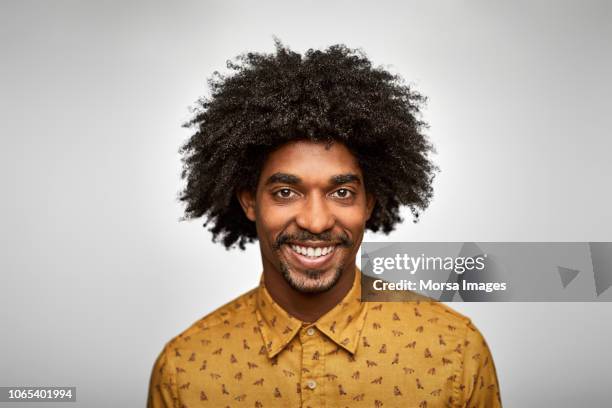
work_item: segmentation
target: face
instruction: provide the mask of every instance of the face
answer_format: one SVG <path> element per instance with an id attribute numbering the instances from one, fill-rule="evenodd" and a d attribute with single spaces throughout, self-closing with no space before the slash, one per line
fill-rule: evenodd
<path id="1" fill-rule="evenodd" d="M 308 293 L 322 292 L 331 288 L 345 271 L 354 268 L 356 254 L 362 239 L 366 222 L 372 212 L 374 198 L 366 194 L 362 173 L 354 156 L 343 144 L 336 142 L 330 145 L 307 141 L 298 141 L 284 145 L 269 155 L 262 168 L 255 196 L 248 192 L 239 192 L 238 197 L 248 218 L 255 222 L 265 269 L 270 268 L 282 275 L 289 285 L 298 291 Z"/>

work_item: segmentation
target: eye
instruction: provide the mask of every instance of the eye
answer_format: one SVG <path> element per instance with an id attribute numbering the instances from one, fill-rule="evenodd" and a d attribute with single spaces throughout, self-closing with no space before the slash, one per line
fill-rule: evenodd
<path id="1" fill-rule="evenodd" d="M 293 198 L 298 195 L 295 192 L 288 188 L 283 188 L 279 190 L 277 190 L 274 194 L 275 196 L 282 199 L 289 199 Z"/>
<path id="2" fill-rule="evenodd" d="M 353 197 L 354 193 L 350 190 L 345 188 L 341 188 L 332 193 L 333 198 L 345 199 L 349 199 Z"/>

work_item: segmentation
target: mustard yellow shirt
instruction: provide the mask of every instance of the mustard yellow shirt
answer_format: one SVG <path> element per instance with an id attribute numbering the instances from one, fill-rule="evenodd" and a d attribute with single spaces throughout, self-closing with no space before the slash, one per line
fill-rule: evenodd
<path id="1" fill-rule="evenodd" d="M 274 302 L 266 288 L 262 277 L 259 286 L 204 317 L 166 344 L 155 363 L 151 377 L 147 404 L 149 408 L 240 407 L 266 408 L 271 407 L 410 407 L 427 408 L 442 407 L 491 408 L 502 407 L 494 362 L 484 338 L 468 318 L 437 302 L 386 302 L 374 303 L 361 301 L 361 272 L 357 270 L 352 288 L 342 301 L 315 323 L 307 324 L 293 317 Z"/>

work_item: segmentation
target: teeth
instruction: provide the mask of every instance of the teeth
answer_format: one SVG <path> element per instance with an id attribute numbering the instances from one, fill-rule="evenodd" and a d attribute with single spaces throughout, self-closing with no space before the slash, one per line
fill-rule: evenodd
<path id="1" fill-rule="evenodd" d="M 319 247 L 315 248 L 311 247 L 307 247 L 295 245 L 291 245 L 292 250 L 302 255 L 314 258 L 326 255 L 330 253 L 334 250 L 334 246 L 324 247 L 323 248 Z"/>

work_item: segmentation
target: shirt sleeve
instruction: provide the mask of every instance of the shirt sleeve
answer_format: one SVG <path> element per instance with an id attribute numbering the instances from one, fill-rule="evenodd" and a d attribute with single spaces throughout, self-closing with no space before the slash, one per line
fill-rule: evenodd
<path id="1" fill-rule="evenodd" d="M 168 356 L 167 345 L 160 354 L 154 364 L 150 379 L 147 403 L 147 408 L 176 408 L 178 400 L 176 388 L 175 370 Z"/>
<path id="2" fill-rule="evenodd" d="M 501 408 L 502 406 L 498 381 L 495 365 L 489 348 L 484 338 L 478 329 L 474 326 L 472 322 L 469 322 L 465 344 L 464 364 L 463 397 L 463 403 L 461 406 L 467 408 Z"/>

